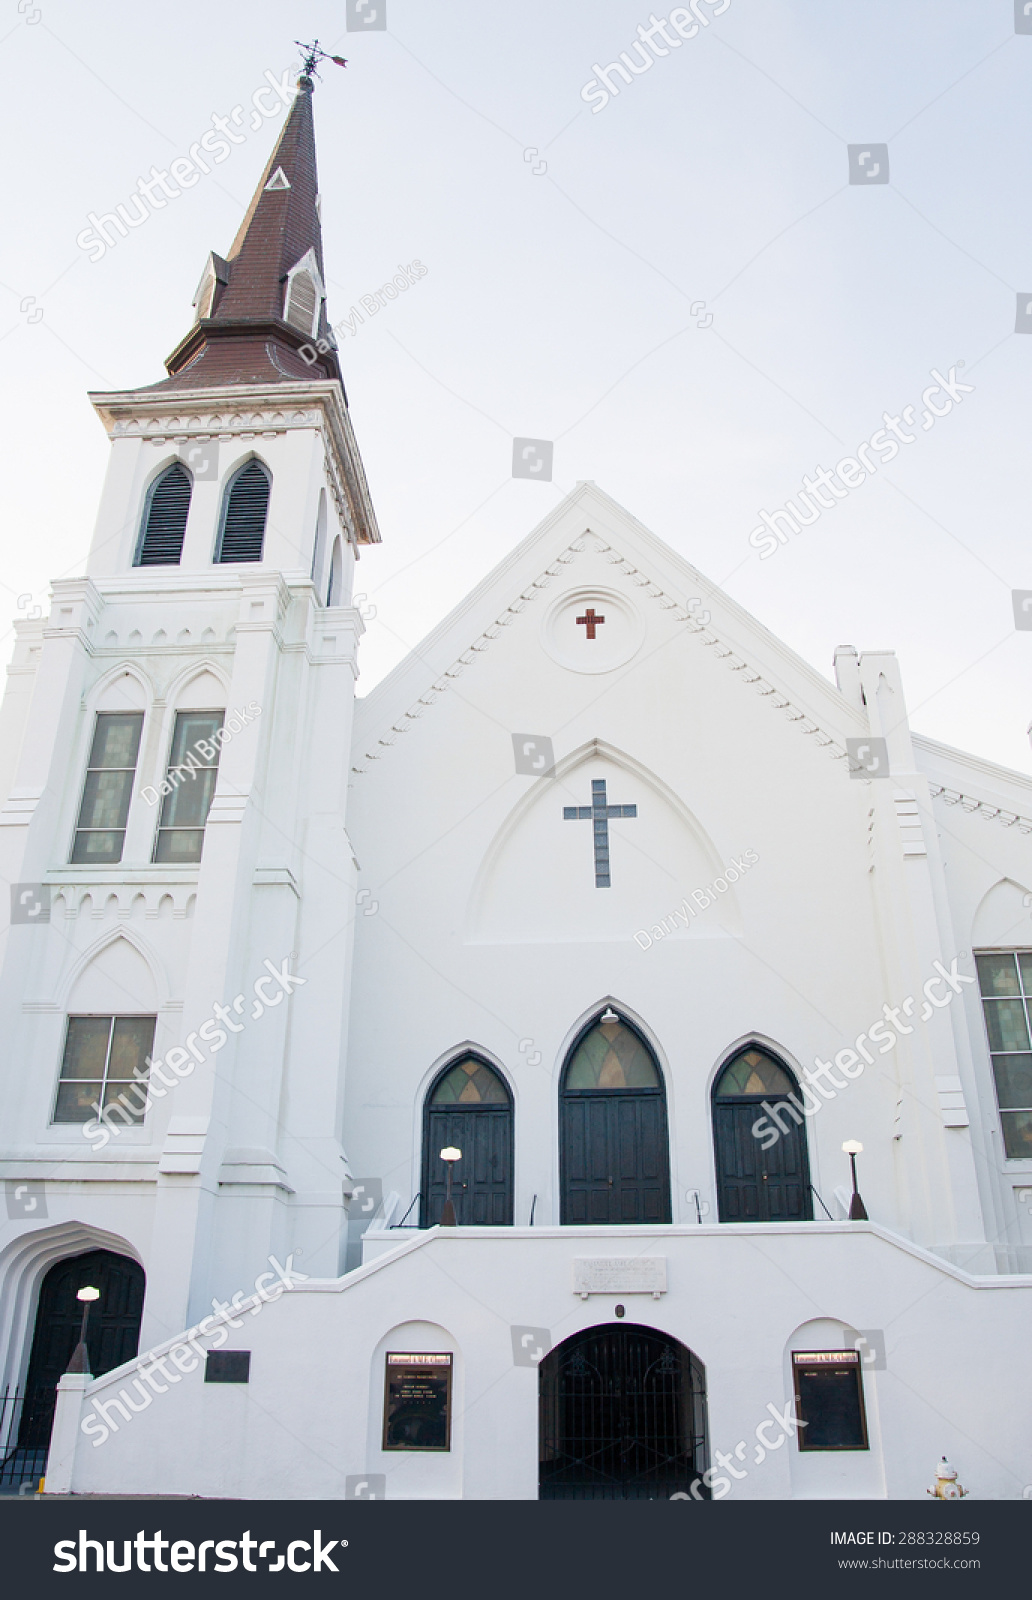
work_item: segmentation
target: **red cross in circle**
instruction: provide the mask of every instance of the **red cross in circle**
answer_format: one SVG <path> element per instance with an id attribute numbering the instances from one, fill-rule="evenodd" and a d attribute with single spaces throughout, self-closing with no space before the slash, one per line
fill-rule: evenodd
<path id="1" fill-rule="evenodd" d="M 605 616 L 596 616 L 593 607 L 588 607 L 584 615 L 575 619 L 577 625 L 586 625 L 586 638 L 593 641 L 596 637 L 596 627 L 605 623 Z"/>

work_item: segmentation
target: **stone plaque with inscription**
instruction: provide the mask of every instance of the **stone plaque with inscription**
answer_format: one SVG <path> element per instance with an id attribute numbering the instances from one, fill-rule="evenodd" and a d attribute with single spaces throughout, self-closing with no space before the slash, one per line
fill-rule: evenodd
<path id="1" fill-rule="evenodd" d="M 641 1294 L 650 1293 L 656 1298 L 667 1290 L 667 1258 L 663 1256 L 642 1256 L 636 1257 L 575 1258 L 573 1262 L 573 1291 L 584 1299 L 593 1294 Z"/>

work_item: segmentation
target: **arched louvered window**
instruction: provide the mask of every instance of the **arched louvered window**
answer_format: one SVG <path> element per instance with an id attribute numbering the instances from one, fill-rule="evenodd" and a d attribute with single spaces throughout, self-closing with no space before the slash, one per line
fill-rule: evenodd
<path id="1" fill-rule="evenodd" d="M 343 586 L 343 567 L 341 542 L 339 534 L 334 541 L 331 557 L 329 579 L 326 602 L 327 607 L 340 606 Z"/>
<path id="2" fill-rule="evenodd" d="M 272 477 L 258 460 L 251 460 L 232 479 L 227 489 L 216 561 L 220 563 L 258 562 L 262 559 L 264 535 Z"/>
<path id="3" fill-rule="evenodd" d="M 305 271 L 299 271 L 289 280 L 285 320 L 293 326 L 310 335 L 315 332 L 316 317 L 319 305 L 319 295 L 315 284 L 310 274 Z"/>
<path id="4" fill-rule="evenodd" d="M 172 465 L 155 481 L 148 496 L 135 562 L 135 566 L 176 565 L 180 562 L 192 490 L 192 478 L 181 462 Z"/>

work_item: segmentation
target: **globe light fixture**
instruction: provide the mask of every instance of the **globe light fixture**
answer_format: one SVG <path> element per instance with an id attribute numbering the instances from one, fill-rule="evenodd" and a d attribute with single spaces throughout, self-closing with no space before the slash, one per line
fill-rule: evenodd
<path id="1" fill-rule="evenodd" d="M 452 1176 L 455 1163 L 462 1159 L 462 1153 L 459 1148 L 452 1146 L 446 1146 L 440 1152 L 440 1158 L 446 1164 L 447 1172 L 447 1181 L 446 1196 L 441 1215 L 440 1226 L 456 1226 L 456 1217 L 454 1205 L 452 1198 Z"/>

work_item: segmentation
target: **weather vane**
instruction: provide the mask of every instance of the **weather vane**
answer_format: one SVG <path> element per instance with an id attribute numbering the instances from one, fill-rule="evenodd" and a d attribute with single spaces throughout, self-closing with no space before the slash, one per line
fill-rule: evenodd
<path id="1" fill-rule="evenodd" d="M 318 62 L 329 60 L 341 67 L 346 67 L 348 63 L 344 58 L 325 52 L 320 48 L 318 38 L 311 44 L 306 44 L 301 41 L 294 41 L 304 53 L 303 72 L 305 76 L 319 75 L 316 70 Z"/>

